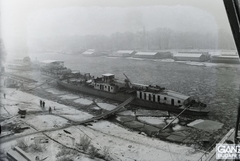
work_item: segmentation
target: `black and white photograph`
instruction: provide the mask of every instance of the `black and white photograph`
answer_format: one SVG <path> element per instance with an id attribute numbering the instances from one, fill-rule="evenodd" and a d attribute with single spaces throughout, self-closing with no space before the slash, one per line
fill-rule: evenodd
<path id="1" fill-rule="evenodd" d="M 0 161 L 199 161 L 240 160 L 240 63 L 239 59 L 240 47 L 240 0 L 103 0 L 0 0 L 0 154 Z"/>

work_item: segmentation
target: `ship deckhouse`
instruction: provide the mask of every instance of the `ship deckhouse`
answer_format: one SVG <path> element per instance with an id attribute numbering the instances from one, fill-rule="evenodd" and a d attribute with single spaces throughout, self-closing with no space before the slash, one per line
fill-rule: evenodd
<path id="1" fill-rule="evenodd" d="M 115 76 L 114 74 L 106 73 L 107 74 L 102 74 L 102 76 L 103 77 L 94 79 L 94 87 L 95 89 L 104 91 L 112 93 L 116 93 L 116 92 L 118 88 L 118 86 L 116 86 L 115 82 L 114 78 L 115 80 Z"/>
<path id="2" fill-rule="evenodd" d="M 137 91 L 137 98 L 142 99 L 148 101 L 165 104 L 175 106 L 182 106 L 183 104 L 187 104 L 191 99 L 192 97 L 184 95 L 180 93 L 174 91 L 168 90 L 162 90 L 159 88 L 147 88 L 147 89 L 139 91 Z"/>

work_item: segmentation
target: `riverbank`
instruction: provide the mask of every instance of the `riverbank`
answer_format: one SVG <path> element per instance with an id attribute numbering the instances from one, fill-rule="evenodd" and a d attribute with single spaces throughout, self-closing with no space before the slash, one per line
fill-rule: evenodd
<path id="1" fill-rule="evenodd" d="M 181 160 L 197 160 L 202 154 L 202 152 L 197 151 L 193 148 L 171 143 L 164 142 L 158 139 L 153 139 L 130 130 L 130 131 L 117 125 L 107 121 L 102 121 L 86 126 L 71 126 L 70 121 L 72 120 L 76 121 L 76 119 L 80 120 L 92 117 L 92 115 L 77 109 L 75 107 L 63 105 L 63 104 L 30 94 L 14 89 L 8 89 L 2 89 L 7 95 L 6 100 L 1 97 L 2 101 L 1 111 L 6 111 L 1 113 L 1 117 L 10 118 L 17 121 L 22 126 L 28 126 L 30 129 L 23 131 L 21 135 L 27 134 L 35 131 L 39 131 L 47 129 L 52 129 L 67 126 L 63 129 L 69 132 L 68 134 L 62 130 L 59 130 L 31 135 L 27 137 L 22 137 L 25 143 L 31 145 L 34 141 L 30 138 L 46 137 L 51 140 L 47 143 L 38 143 L 42 146 L 46 148 L 43 153 L 35 152 L 28 153 L 33 157 L 37 155 L 41 157 L 49 157 L 45 160 L 55 160 L 57 159 L 56 155 L 61 149 L 60 143 L 72 149 L 79 142 L 81 137 L 87 135 L 91 140 L 91 144 L 98 149 L 99 153 L 103 154 L 104 148 L 109 148 L 109 154 L 113 160 L 156 160 L 156 158 L 162 157 L 167 160 L 171 160 L 171 157 Z M 1 146 L 2 150 L 7 151 L 11 149 L 11 146 L 20 142 L 14 139 L 13 140 L 6 142 Z M 55 108 L 50 115 L 46 109 L 42 109 L 39 105 L 39 100 L 42 99 L 46 102 L 46 107 L 50 106 Z M 27 109 L 27 113 L 26 118 L 19 118 L 17 112 L 20 105 L 22 109 Z M 2 125 L 11 120 L 7 119 L 0 123 Z M 78 156 L 79 154 L 74 157 L 88 157 L 88 155 Z M 16 136 L 21 134 L 14 134 Z"/>

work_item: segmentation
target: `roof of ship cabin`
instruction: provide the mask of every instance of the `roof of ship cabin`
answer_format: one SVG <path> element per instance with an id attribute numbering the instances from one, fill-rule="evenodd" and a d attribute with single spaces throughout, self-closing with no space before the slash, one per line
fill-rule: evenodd
<path id="1" fill-rule="evenodd" d="M 182 53 L 178 53 L 173 55 L 175 56 L 173 57 L 200 57 L 204 54 L 194 54 L 184 53 L 186 54 Z"/>
<path id="2" fill-rule="evenodd" d="M 172 96 L 176 98 L 179 98 L 185 100 L 189 98 L 191 96 L 184 95 L 184 94 L 169 90 L 165 90 L 164 93 L 165 91 L 167 95 Z"/>
<path id="3" fill-rule="evenodd" d="M 104 73 L 106 74 L 102 74 L 102 76 L 108 76 L 106 77 L 113 76 L 114 76 L 114 74 L 108 73 Z"/>
<path id="4" fill-rule="evenodd" d="M 125 53 L 130 54 L 136 51 L 132 50 L 118 50 L 117 53 Z"/>
<path id="5" fill-rule="evenodd" d="M 150 56 L 158 54 L 158 52 L 138 52 L 134 55 L 149 55 Z"/>
<path id="6" fill-rule="evenodd" d="M 61 60 L 43 60 L 45 61 L 41 61 L 41 63 L 48 63 L 61 62 L 65 62 Z"/>

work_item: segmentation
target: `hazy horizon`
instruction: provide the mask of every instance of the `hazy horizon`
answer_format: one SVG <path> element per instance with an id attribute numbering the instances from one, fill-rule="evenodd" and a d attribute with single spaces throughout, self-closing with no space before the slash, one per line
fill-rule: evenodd
<path id="1" fill-rule="evenodd" d="M 11 50 L 27 52 L 28 45 L 32 38 L 61 36 L 78 35 L 109 35 L 118 32 L 136 32 L 145 30 L 148 31 L 160 28 L 168 28 L 173 30 L 176 32 L 193 32 L 206 34 L 211 33 L 214 35 L 218 35 L 219 30 L 223 30 L 227 33 L 231 33 L 224 7 L 222 1 L 214 0 L 209 3 L 209 1 L 200 1 L 180 0 L 173 2 L 169 2 L 165 0 L 159 1 L 154 0 L 146 1 L 127 0 L 120 1 L 100 0 L 102 1 L 92 0 L 83 0 L 79 1 L 73 0 L 68 1 L 64 0 L 56 1 L 57 0 L 48 1 L 24 0 L 20 1 L 14 0 L 2 0 L 1 7 L 1 28 L 2 38 L 7 50 Z"/>

